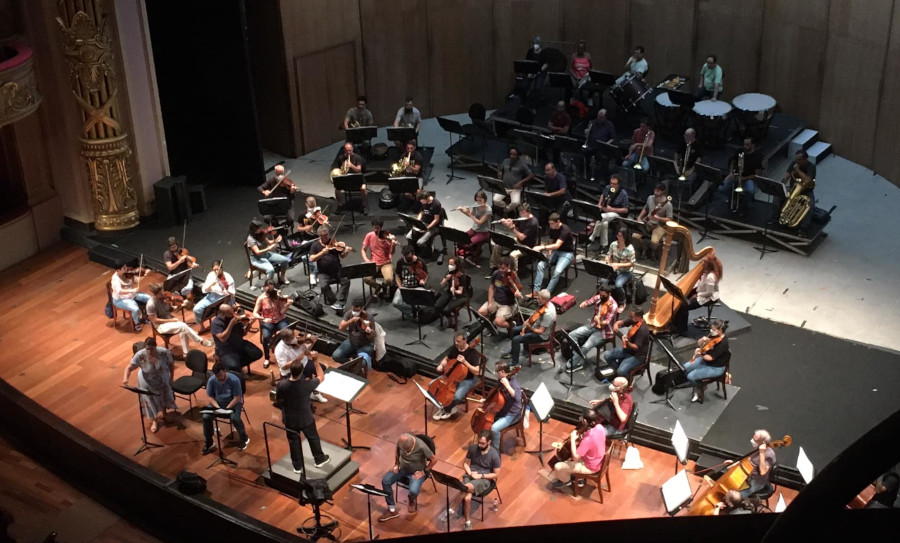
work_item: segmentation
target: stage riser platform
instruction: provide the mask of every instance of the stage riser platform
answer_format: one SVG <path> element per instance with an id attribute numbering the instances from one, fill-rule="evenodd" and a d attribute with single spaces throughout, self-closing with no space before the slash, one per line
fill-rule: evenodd
<path id="1" fill-rule="evenodd" d="M 319 468 L 315 467 L 313 457 L 307 441 L 303 438 L 302 443 L 306 479 L 326 479 L 329 487 L 333 492 L 340 488 L 359 472 L 359 463 L 351 460 L 351 452 L 334 444 L 322 441 L 323 452 L 331 457 L 329 463 Z M 272 463 L 271 471 L 267 470 L 262 473 L 261 478 L 266 485 L 276 489 L 285 494 L 295 497 L 299 497 L 300 493 L 299 481 L 303 474 L 297 474 L 293 472 L 293 467 L 289 453 Z"/>

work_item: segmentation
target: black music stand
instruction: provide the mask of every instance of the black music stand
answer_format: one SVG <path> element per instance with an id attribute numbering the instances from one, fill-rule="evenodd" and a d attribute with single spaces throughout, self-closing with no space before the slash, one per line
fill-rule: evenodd
<path id="1" fill-rule="evenodd" d="M 450 140 L 450 145 L 448 148 L 448 154 L 450 154 L 450 160 L 451 172 L 447 176 L 448 178 L 446 184 L 448 184 L 455 179 L 464 179 L 463 177 L 455 175 L 455 162 L 453 156 L 449 151 L 453 145 L 452 135 L 455 133 L 459 136 L 457 141 L 461 141 L 463 137 L 461 124 L 455 120 L 443 117 L 437 117 L 438 125 L 448 133 Z"/>
<path id="2" fill-rule="evenodd" d="M 366 182 L 362 173 L 348 173 L 350 174 L 336 176 L 332 178 L 335 190 L 340 190 L 347 195 L 347 203 L 351 213 L 351 229 L 354 234 L 358 226 L 355 221 L 355 208 L 353 204 L 353 192 L 361 192 L 362 185 Z M 363 202 L 364 209 L 367 206 L 367 202 Z"/>
<path id="3" fill-rule="evenodd" d="M 561 155 L 568 155 L 574 157 L 582 162 L 582 178 L 587 179 L 587 163 L 582 152 L 582 140 L 567 136 L 556 135 L 552 143 L 553 149 Z"/>
<path id="4" fill-rule="evenodd" d="M 773 199 L 782 198 L 786 201 L 787 195 L 785 192 L 785 185 L 780 182 L 759 176 L 755 176 L 754 181 L 755 185 L 766 194 L 773 197 Z M 780 251 L 776 249 L 767 247 L 769 218 L 765 218 L 763 234 L 763 242 L 762 246 L 754 246 L 754 249 L 760 252 L 760 260 L 768 253 Z"/>
<path id="5" fill-rule="evenodd" d="M 565 196 L 548 196 L 543 192 L 531 190 L 523 190 L 523 197 L 533 206 L 545 212 L 547 216 L 539 216 L 539 219 L 542 224 L 547 224 L 547 217 L 550 213 L 557 212 L 565 200 Z"/>
<path id="6" fill-rule="evenodd" d="M 139 419 L 142 430 L 142 446 L 134 453 L 134 457 L 147 449 L 164 447 L 164 445 L 147 441 L 146 428 L 143 422 L 143 408 L 141 402 L 141 395 L 154 396 L 159 396 L 159 394 L 146 389 L 144 389 L 127 385 L 119 385 L 123 388 L 136 394 L 138 398 L 139 408 Z"/>
<path id="7" fill-rule="evenodd" d="M 507 194 L 507 190 L 502 180 L 480 175 L 477 175 L 478 184 L 482 190 L 492 193 L 492 195 L 497 194 L 502 194 L 505 198 Z"/>
<path id="8" fill-rule="evenodd" d="M 574 353 L 578 354 L 585 363 L 587 362 L 585 354 L 578 345 L 565 330 L 556 330 L 556 336 L 569 344 Z M 575 371 L 567 372 L 569 377 L 569 384 L 560 381 L 556 381 L 564 387 L 566 387 L 567 395 L 563 401 L 568 401 L 573 394 L 573 389 L 586 387 L 586 384 L 575 384 L 573 381 Z M 566 364 L 562 364 L 557 371 L 557 375 L 565 370 Z"/>
<path id="9" fill-rule="evenodd" d="M 518 244 L 514 248 L 522 253 L 522 255 L 519 259 L 520 263 L 524 257 L 528 263 L 542 262 L 549 263 L 548 257 L 542 252 L 536 251 L 533 249 L 524 245 Z M 532 290 L 533 292 L 540 289 L 541 285 L 534 285 L 536 265 L 532 265 L 530 276 L 532 284 Z M 572 265 L 575 265 L 574 259 L 573 261 Z M 548 274 L 549 276 L 550 270 L 549 269 Z"/>
<path id="10" fill-rule="evenodd" d="M 468 233 L 451 227 L 443 226 L 439 226 L 440 234 L 445 243 L 448 241 L 454 242 L 454 255 L 459 255 L 459 245 L 461 244 L 465 245 L 470 243 L 471 239 L 468 234 Z"/>
<path id="11" fill-rule="evenodd" d="M 423 387 L 417 382 L 413 381 L 419 391 L 423 397 L 425 402 L 424 407 L 424 434 L 431 438 L 434 437 L 428 434 L 428 412 L 427 407 L 430 402 L 436 409 L 442 409 L 443 407 L 441 403 Z"/>
<path id="12" fill-rule="evenodd" d="M 590 275 L 595 276 L 596 280 L 596 285 L 598 286 L 603 282 L 612 282 L 617 274 L 614 268 L 613 268 L 606 263 L 598 260 L 584 258 L 582 261 L 585 271 Z"/>
<path id="13" fill-rule="evenodd" d="M 416 317 L 416 321 L 418 332 L 418 339 L 408 343 L 406 345 L 420 344 L 430 349 L 430 346 L 423 341 L 427 336 L 422 336 L 422 326 L 421 322 L 418 318 L 418 308 L 424 306 L 434 307 L 436 301 L 436 297 L 432 291 L 424 288 L 400 288 L 401 296 L 403 301 L 413 307 L 413 312 Z"/>
<path id="14" fill-rule="evenodd" d="M 433 470 L 432 469 L 431 474 L 436 482 L 445 486 L 446 492 L 446 518 L 447 532 L 450 533 L 450 509 L 449 490 L 451 487 L 462 492 L 467 492 L 466 486 L 458 479 L 449 475 Z"/>
<path id="15" fill-rule="evenodd" d="M 231 460 L 225 457 L 221 444 L 221 437 L 219 429 L 219 421 L 220 417 L 230 417 L 234 410 L 229 409 L 213 408 L 212 406 L 208 406 L 207 408 L 200 411 L 201 415 L 209 414 L 213 415 L 214 429 L 216 437 L 218 458 L 210 464 L 207 468 L 208 469 L 220 463 L 234 467 L 237 467 L 237 462 Z"/>
<path id="16" fill-rule="evenodd" d="M 698 244 L 706 239 L 719 240 L 716 237 L 709 235 L 709 206 L 719 186 L 721 186 L 723 178 L 721 170 L 704 164 L 695 164 L 694 170 L 697 174 L 699 180 L 704 180 L 710 183 L 709 192 L 705 195 L 704 214 L 704 226 Z"/>
<path id="17" fill-rule="evenodd" d="M 523 74 L 528 75 L 540 73 L 541 65 L 538 61 L 531 60 L 514 60 L 514 73 L 519 74 Z"/>
<path id="18" fill-rule="evenodd" d="M 359 368 L 358 374 L 350 373 L 338 368 L 326 368 L 326 377 L 316 389 L 321 393 L 327 394 L 345 403 L 345 414 L 347 434 L 347 438 L 341 440 L 346 444 L 345 449 L 352 451 L 358 449 L 369 450 L 369 447 L 352 445 L 350 415 L 353 410 L 352 403 L 369 383 L 367 379 L 361 376 L 362 372 L 362 358 L 351 361 L 341 367 L 351 367 L 355 365 Z"/>
<path id="19" fill-rule="evenodd" d="M 360 278 L 360 279 L 374 276 L 376 272 L 376 264 L 373 262 L 364 262 L 361 263 L 343 266 L 342 269 L 343 276 L 350 280 Z M 362 290 L 363 296 L 365 299 L 365 290 L 366 284 L 363 280 L 362 285 Z M 370 296 L 373 290 L 370 286 Z"/>
<path id="20" fill-rule="evenodd" d="M 603 212 L 599 207 L 597 203 L 588 202 L 583 200 L 571 199 L 573 220 L 585 219 L 588 223 L 591 221 L 601 221 Z M 589 236 L 586 240 L 584 245 L 585 255 L 587 255 L 587 249 L 589 245 Z"/>
<path id="21" fill-rule="evenodd" d="M 428 229 L 426 224 L 415 216 L 411 215 L 405 213 L 397 212 L 397 216 L 405 223 L 407 231 L 413 230 L 414 229 L 419 231 L 424 234 Z"/>
<path id="22" fill-rule="evenodd" d="M 390 141 L 399 141 L 404 143 L 418 139 L 417 138 L 417 133 L 414 127 L 387 127 L 387 139 Z"/>
<path id="23" fill-rule="evenodd" d="M 258 200 L 258 211 L 261 216 L 270 215 L 286 215 L 291 206 L 291 203 L 288 197 L 281 196 L 279 197 L 271 197 L 263 198 Z"/>
<path id="24" fill-rule="evenodd" d="M 606 158 L 610 162 L 614 164 L 621 164 L 624 158 L 621 149 L 617 146 L 613 144 L 605 142 L 596 142 L 597 146 L 596 148 L 599 154 Z"/>
<path id="25" fill-rule="evenodd" d="M 400 177 L 392 177 L 388 178 L 388 186 L 391 192 L 395 194 L 404 194 L 411 193 L 413 194 L 417 192 L 419 188 L 419 184 L 418 177 L 406 176 Z"/>
<path id="26" fill-rule="evenodd" d="M 369 484 L 349 484 L 350 487 L 358 490 L 367 495 L 367 514 L 369 530 L 369 541 L 379 538 L 373 534 L 373 527 L 371 515 L 371 496 L 376 496 L 385 498 L 390 494 Z"/>
<path id="27" fill-rule="evenodd" d="M 479 322 L 477 332 L 481 337 L 481 351 L 483 355 L 484 347 L 483 335 L 486 330 L 490 335 L 495 336 L 499 335 L 500 331 L 491 319 L 482 315 L 477 311 L 473 311 L 474 319 Z M 471 338 L 467 337 L 467 341 L 471 342 Z"/>
<path id="28" fill-rule="evenodd" d="M 673 361 L 684 373 L 684 368 L 671 351 L 666 347 L 661 338 L 655 334 L 651 334 L 651 339 L 666 352 L 667 364 L 667 373 L 671 372 Z M 670 394 L 677 386 L 671 386 L 669 387 L 664 387 L 665 394 L 664 398 L 649 402 L 654 404 L 663 403 L 669 406 L 673 411 L 677 411 L 671 401 L 671 396 Z M 680 293 L 680 289 L 675 288 Z M 648 366 L 648 371 L 650 371 Z"/>
<path id="29" fill-rule="evenodd" d="M 377 126 L 363 126 L 365 127 L 352 128 L 348 128 L 345 130 L 346 136 L 346 141 L 355 144 L 367 142 L 377 137 Z"/>
<path id="30" fill-rule="evenodd" d="M 564 101 L 568 104 L 570 98 L 574 89 L 574 86 L 571 74 L 567 72 L 548 72 L 548 86 L 553 87 L 562 88 L 564 95 Z"/>
<path id="31" fill-rule="evenodd" d="M 598 85 L 606 87 L 610 87 L 614 85 L 616 81 L 617 77 L 613 74 L 601 71 L 595 70 L 590 70 L 589 73 L 591 82 Z"/>

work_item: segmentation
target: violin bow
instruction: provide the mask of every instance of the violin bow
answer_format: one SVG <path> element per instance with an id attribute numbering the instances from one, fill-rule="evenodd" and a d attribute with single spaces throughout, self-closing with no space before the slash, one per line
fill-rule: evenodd
<path id="1" fill-rule="evenodd" d="M 183 223 L 183 230 L 182 243 L 180 248 L 183 250 L 186 239 L 186 230 L 187 220 L 185 219 Z"/>
<path id="2" fill-rule="evenodd" d="M 138 271 L 138 279 L 136 287 L 136 291 L 137 289 L 139 292 L 142 276 L 141 272 L 143 265 L 142 267 L 143 259 L 143 253 L 141 253 L 139 262 Z"/>

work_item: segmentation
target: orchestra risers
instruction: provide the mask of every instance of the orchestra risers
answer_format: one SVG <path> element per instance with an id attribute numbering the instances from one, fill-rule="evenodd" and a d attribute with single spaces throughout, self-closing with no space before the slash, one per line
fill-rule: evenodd
<path id="1" fill-rule="evenodd" d="M 790 161 L 796 152 L 803 150 L 804 151 L 808 150 L 812 145 L 819 141 L 819 135 L 818 131 L 806 128 L 798 134 L 789 142 L 787 150 L 787 156 Z"/>
<path id="2" fill-rule="evenodd" d="M 808 147 L 807 152 L 809 157 L 809 161 L 817 165 L 821 163 L 824 159 L 832 153 L 832 144 L 825 142 L 819 141 Z"/>
<path id="3" fill-rule="evenodd" d="M 360 463 L 351 460 L 351 451 L 325 441 L 321 442 L 323 452 L 330 457 L 330 461 L 320 468 L 316 467 L 307 441 L 303 438 L 302 445 L 306 479 L 326 479 L 332 492 L 336 492 L 340 488 L 359 472 Z M 271 469 L 264 471 L 261 475 L 263 482 L 268 486 L 276 489 L 285 494 L 295 497 L 299 497 L 301 488 L 299 482 L 303 474 L 294 473 L 289 453 L 272 462 Z M 276 429 L 270 436 L 278 433 L 278 440 L 283 440 L 283 433 Z"/>

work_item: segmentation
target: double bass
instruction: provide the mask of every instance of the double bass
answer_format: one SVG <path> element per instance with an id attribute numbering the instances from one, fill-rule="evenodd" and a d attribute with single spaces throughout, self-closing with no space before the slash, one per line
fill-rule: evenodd
<path id="1" fill-rule="evenodd" d="M 428 388 L 428 392 L 443 406 L 449 405 L 452 401 L 460 382 L 464 380 L 468 374 L 468 369 L 465 364 L 456 359 L 444 369 L 444 373 L 435 380 Z M 467 345 L 467 350 L 475 348 L 480 344 L 481 337 L 475 339 Z"/>
<path id="2" fill-rule="evenodd" d="M 477 408 L 471 419 L 471 428 L 473 433 L 477 434 L 486 429 L 489 430 L 493 424 L 497 415 L 505 406 L 506 400 L 502 392 L 503 386 L 501 382 L 496 387 L 487 394 L 481 407 Z M 509 371 L 507 378 L 512 377 L 520 371 L 520 366 Z"/>
<path id="3" fill-rule="evenodd" d="M 695 499 L 687 514 L 691 516 L 713 515 L 716 508 L 716 504 L 723 501 L 726 493 L 730 490 L 740 490 L 745 484 L 754 468 L 750 461 L 751 456 L 758 453 L 758 449 L 755 449 L 737 461 L 704 492 Z M 783 439 L 770 442 L 767 447 L 778 448 L 791 445 L 792 440 L 791 435 L 785 435 Z"/>

